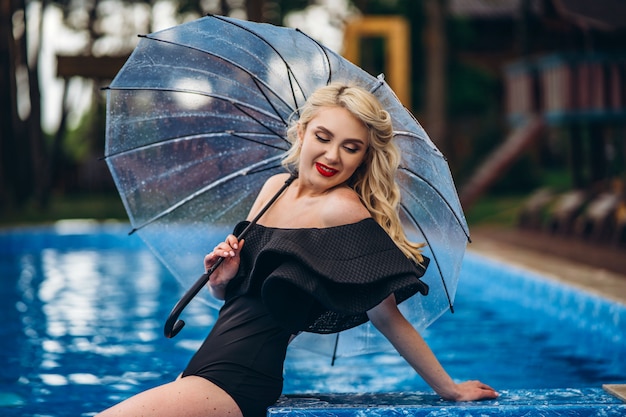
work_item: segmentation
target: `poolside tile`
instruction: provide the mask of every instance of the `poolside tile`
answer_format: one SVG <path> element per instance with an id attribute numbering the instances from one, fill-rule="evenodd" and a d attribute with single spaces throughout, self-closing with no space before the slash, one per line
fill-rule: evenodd
<path id="1" fill-rule="evenodd" d="M 528 416 L 609 417 L 626 416 L 626 404 L 614 396 L 599 388 L 588 388 L 584 389 L 520 390 L 501 391 L 499 399 L 495 400 L 476 402 L 447 402 L 432 394 L 424 393 L 335 394 L 285 395 L 276 405 L 268 409 L 267 417 L 311 417 L 315 416 L 334 417 L 345 417 L 378 416 L 382 417 L 401 416 L 454 416 L 473 417 L 496 416 Z"/>

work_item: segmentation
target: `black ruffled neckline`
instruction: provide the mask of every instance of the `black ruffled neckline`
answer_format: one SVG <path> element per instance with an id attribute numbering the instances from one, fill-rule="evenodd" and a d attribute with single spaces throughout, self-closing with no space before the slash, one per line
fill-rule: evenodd
<path id="1" fill-rule="evenodd" d="M 353 327 L 368 321 L 366 312 L 394 293 L 398 304 L 419 292 L 426 296 L 429 287 L 419 279 L 424 273 L 428 263 L 427 257 L 423 265 L 417 265 L 409 260 L 373 218 L 367 218 L 355 223 L 324 228 L 279 228 L 255 224 L 247 232 L 239 274 L 228 286 L 226 298 L 244 294 L 258 293 L 275 320 L 292 332 L 307 331 L 317 333 L 332 333 Z M 245 221 L 238 224 L 234 232 L 235 236 L 250 223 Z"/>

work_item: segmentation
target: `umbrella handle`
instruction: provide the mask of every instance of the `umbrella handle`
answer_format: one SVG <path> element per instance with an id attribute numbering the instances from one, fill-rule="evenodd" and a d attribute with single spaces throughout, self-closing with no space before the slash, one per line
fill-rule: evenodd
<path id="1" fill-rule="evenodd" d="M 189 303 L 200 291 L 208 282 L 212 273 L 220 266 L 224 259 L 220 257 L 212 267 L 198 279 L 176 304 L 170 313 L 164 327 L 164 335 L 168 338 L 173 338 L 181 331 L 185 324 L 184 320 L 179 320 L 178 318 L 184 309 Z M 265 206 L 261 210 L 257 215 L 241 232 L 237 237 L 237 240 L 242 239 L 248 231 L 269 208 L 289 185 L 297 178 L 297 173 L 292 173 L 285 183 Z"/>
<path id="2" fill-rule="evenodd" d="M 184 309 L 189 303 L 209 281 L 211 275 L 219 265 L 223 262 L 224 258 L 219 258 L 213 266 L 205 273 L 200 276 L 200 277 L 175 305 L 169 315 L 164 327 L 164 335 L 168 338 L 173 338 L 181 331 L 185 324 L 184 320 L 179 320 L 178 318 Z"/>

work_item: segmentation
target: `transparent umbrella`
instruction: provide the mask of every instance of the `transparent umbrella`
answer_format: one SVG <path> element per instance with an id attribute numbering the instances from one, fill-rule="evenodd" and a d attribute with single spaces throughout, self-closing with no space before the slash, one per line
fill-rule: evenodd
<path id="1" fill-rule="evenodd" d="M 171 327 L 184 307 L 202 287 L 198 274 L 204 255 L 228 234 L 236 223 L 245 218 L 260 188 L 268 177 L 283 171 L 280 161 L 289 145 L 285 137 L 288 122 L 314 90 L 333 81 L 362 86 L 375 95 L 392 116 L 395 141 L 403 153 L 397 180 L 403 196 L 399 214 L 410 240 L 427 243 L 424 253 L 432 261 L 422 280 L 431 288 L 428 297 L 414 296 L 400 305 L 400 309 L 418 330 L 422 330 L 452 307 L 462 261 L 469 235 L 467 226 L 447 162 L 415 118 L 399 101 L 382 76 L 374 77 L 298 30 L 216 16 L 207 17 L 144 36 L 123 67 L 107 89 L 106 160 L 131 222 L 133 229 L 185 287 L 195 285 L 177 305 L 178 309 L 165 326 Z M 291 344 L 319 352 L 334 352 L 337 357 L 388 349 L 391 345 L 367 323 L 343 332 L 338 340 L 335 335 L 302 334 Z M 222 304 L 203 292 L 202 298 L 216 309 Z"/>

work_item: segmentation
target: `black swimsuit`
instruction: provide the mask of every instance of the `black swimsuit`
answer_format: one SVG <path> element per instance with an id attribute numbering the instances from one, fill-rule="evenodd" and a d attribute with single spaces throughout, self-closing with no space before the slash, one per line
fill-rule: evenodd
<path id="1" fill-rule="evenodd" d="M 224 306 L 220 311 L 218 319 L 207 338 L 184 371 L 182 376 L 197 375 L 211 381 L 224 390 L 235 400 L 245 417 L 265 417 L 267 407 L 273 404 L 281 394 L 283 381 L 282 374 L 287 346 L 291 335 L 303 331 L 318 333 L 332 333 L 354 327 L 367 321 L 367 312 L 394 292 L 398 304 L 417 292 L 427 295 L 428 287 L 418 279 L 424 273 L 426 265 L 415 265 L 406 258 L 380 226 L 371 218 L 354 224 L 323 229 L 280 229 L 255 225 L 249 230 L 241 256 L 241 264 L 237 275 L 227 286 Z M 234 231 L 239 233 L 248 222 L 241 222 Z"/>

